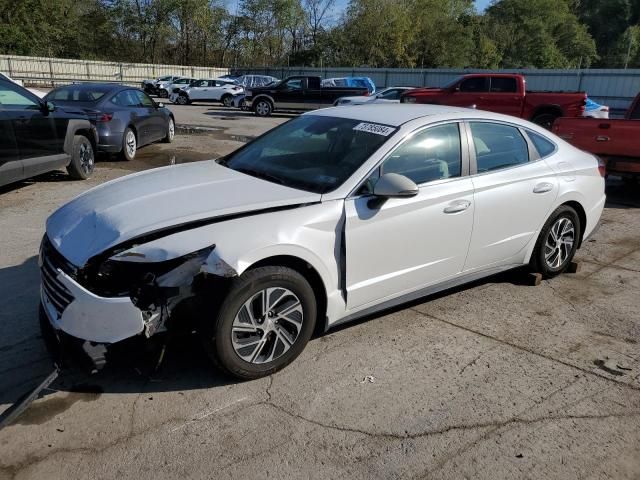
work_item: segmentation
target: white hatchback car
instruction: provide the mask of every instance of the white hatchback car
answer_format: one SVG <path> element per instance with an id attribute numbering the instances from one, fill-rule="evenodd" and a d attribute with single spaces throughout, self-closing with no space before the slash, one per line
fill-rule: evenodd
<path id="1" fill-rule="evenodd" d="M 233 80 L 223 79 L 201 79 L 193 82 L 188 86 L 181 90 L 172 92 L 169 98 L 171 102 L 183 105 L 189 104 L 195 101 L 200 102 L 221 102 L 227 107 L 232 106 L 234 96 L 244 93 L 244 88 L 236 84 Z"/>
<path id="2" fill-rule="evenodd" d="M 510 116 L 453 107 L 402 104 L 331 108 L 300 115 L 221 159 L 148 170 L 108 182 L 77 197 L 49 217 L 41 249 L 42 316 L 59 334 L 108 345 L 133 336 L 150 336 L 181 323 L 180 305 L 190 305 L 196 314 L 201 338 L 216 363 L 238 378 L 258 378 L 284 367 L 302 352 L 318 321 L 324 329 L 400 303 L 525 264 L 548 277 L 563 272 L 586 237 L 595 230 L 605 203 L 603 170 L 597 158 L 575 148 L 537 125 Z"/>

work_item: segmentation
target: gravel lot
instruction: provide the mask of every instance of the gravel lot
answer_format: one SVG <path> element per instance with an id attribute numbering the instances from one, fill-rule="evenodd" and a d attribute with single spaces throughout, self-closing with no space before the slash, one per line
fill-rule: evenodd
<path id="1" fill-rule="evenodd" d="M 213 371 L 192 337 L 170 343 L 160 369 L 154 372 L 158 351 L 138 353 L 90 378 L 75 370 L 66 372 L 12 425 L 0 431 L 0 478 L 138 478 L 480 478 L 639 479 L 640 471 L 640 187 L 626 188 L 613 179 L 608 186 L 609 200 L 600 230 L 578 253 L 582 271 L 529 287 L 522 272 L 511 272 L 441 294 L 318 336 L 292 365 L 270 378 L 242 383 L 232 382 Z M 205 127 L 177 137 L 174 144 L 145 147 L 133 163 L 102 161 L 91 181 L 73 182 L 56 173 L 0 189 L 0 410 L 7 407 L 52 370 L 37 325 L 39 279 L 36 254 L 47 215 L 77 193 L 115 177 L 154 166 L 215 157 L 237 148 L 242 142 L 288 119 L 286 115 L 264 119 L 214 106 L 173 107 L 179 125 Z"/>

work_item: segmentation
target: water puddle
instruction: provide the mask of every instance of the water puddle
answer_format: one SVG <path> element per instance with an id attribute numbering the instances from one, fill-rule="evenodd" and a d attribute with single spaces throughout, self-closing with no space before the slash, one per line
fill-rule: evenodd
<path id="1" fill-rule="evenodd" d="M 82 385 L 72 387 L 72 391 L 63 396 L 46 398 L 33 403 L 28 408 L 14 423 L 24 425 L 41 425 L 69 409 L 73 405 L 78 402 L 92 402 L 98 399 L 103 391 L 101 387 L 94 385 Z"/>

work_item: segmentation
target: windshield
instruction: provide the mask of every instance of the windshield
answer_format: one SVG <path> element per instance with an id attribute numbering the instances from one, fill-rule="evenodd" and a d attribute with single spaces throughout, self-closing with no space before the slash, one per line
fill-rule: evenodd
<path id="1" fill-rule="evenodd" d="M 223 159 L 219 162 L 234 170 L 286 186 L 318 193 L 327 193 L 339 187 L 396 131 L 395 127 L 336 117 L 305 115 L 294 119 L 272 130 Z"/>

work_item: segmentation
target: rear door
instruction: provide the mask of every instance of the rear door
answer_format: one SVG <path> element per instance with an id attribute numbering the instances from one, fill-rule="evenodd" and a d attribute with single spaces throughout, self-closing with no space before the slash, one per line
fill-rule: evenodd
<path id="1" fill-rule="evenodd" d="M 523 96 L 518 93 L 518 86 L 516 77 L 490 77 L 490 88 L 488 105 L 486 109 L 499 113 L 520 117 L 522 110 L 522 104 Z"/>
<path id="2" fill-rule="evenodd" d="M 472 145 L 471 151 L 471 168 L 475 206 L 473 232 L 464 271 L 478 270 L 511 263 L 520 263 L 523 259 L 527 245 L 536 235 L 550 213 L 558 192 L 558 181 L 555 174 L 544 159 L 539 159 L 525 132 L 515 125 L 488 121 L 472 121 L 467 124 Z"/>

